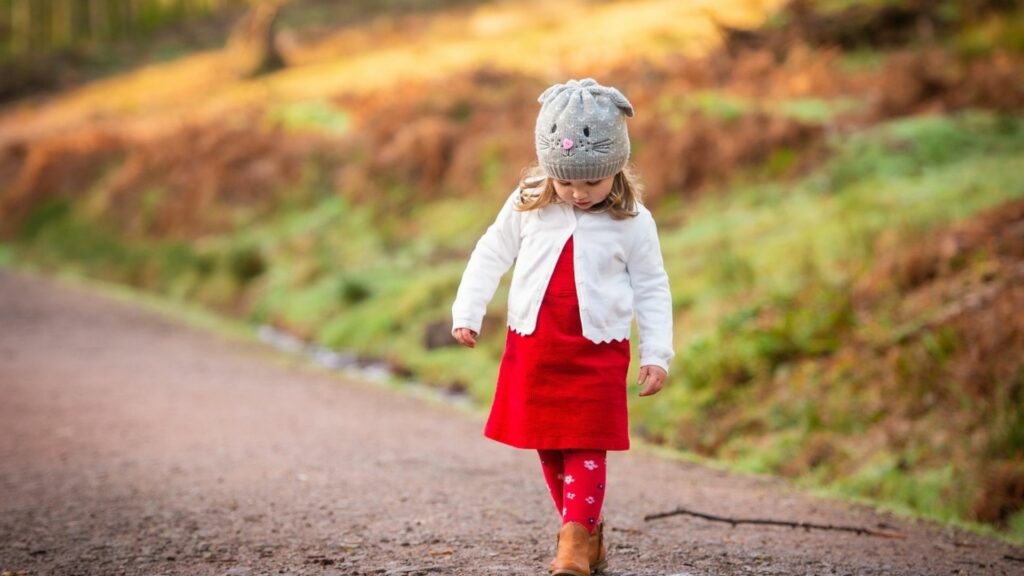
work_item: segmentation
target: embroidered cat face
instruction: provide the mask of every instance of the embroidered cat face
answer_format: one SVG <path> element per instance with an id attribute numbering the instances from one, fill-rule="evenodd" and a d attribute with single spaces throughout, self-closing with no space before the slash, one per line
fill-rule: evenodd
<path id="1" fill-rule="evenodd" d="M 606 155 L 611 153 L 614 140 L 611 136 L 592 136 L 591 126 L 585 124 L 581 129 L 573 131 L 571 123 L 569 128 L 559 131 L 558 122 L 553 122 L 547 134 L 537 134 L 537 150 L 548 152 L 553 149 L 565 157 L 573 157 L 577 152 L 590 153 L 596 155 Z"/>

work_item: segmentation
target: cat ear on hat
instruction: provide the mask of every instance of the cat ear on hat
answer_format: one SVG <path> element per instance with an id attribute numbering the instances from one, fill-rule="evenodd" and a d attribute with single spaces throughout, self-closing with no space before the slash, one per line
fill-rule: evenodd
<path id="1" fill-rule="evenodd" d="M 542 92 L 537 101 L 542 104 L 549 98 L 564 90 L 568 85 L 560 83 L 550 86 Z"/>
<path id="2" fill-rule="evenodd" d="M 632 105 L 626 97 L 617 89 L 613 87 L 595 86 L 590 89 L 592 93 L 598 93 L 606 96 L 622 111 L 625 116 L 630 117 L 634 117 L 634 110 Z"/>

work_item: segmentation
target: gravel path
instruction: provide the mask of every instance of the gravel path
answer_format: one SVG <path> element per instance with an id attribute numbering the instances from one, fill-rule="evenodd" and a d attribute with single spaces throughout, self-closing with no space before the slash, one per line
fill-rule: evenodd
<path id="1" fill-rule="evenodd" d="M 483 417 L 376 385 L 350 381 L 259 344 L 198 332 L 164 316 L 51 280 L 0 269 L 0 572 L 19 574 L 253 574 L 546 574 L 558 525 L 533 452 L 505 447 L 482 437 Z M 609 453 L 609 492 L 605 508 L 610 530 L 610 575 L 834 574 L 1023 574 L 1024 550 L 991 539 L 922 522 L 911 522 L 862 507 L 808 496 L 779 481 L 734 475 L 636 450 Z M 679 506 L 725 515 L 853 525 L 904 532 L 902 540 L 826 531 L 743 525 L 735 527 L 681 515 L 644 523 L 643 515 Z"/>

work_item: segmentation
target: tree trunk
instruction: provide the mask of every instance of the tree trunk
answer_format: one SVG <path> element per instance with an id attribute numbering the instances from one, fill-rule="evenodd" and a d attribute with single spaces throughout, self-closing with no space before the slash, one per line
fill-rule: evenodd
<path id="1" fill-rule="evenodd" d="M 28 54 L 31 50 L 32 22 L 30 0 L 12 0 L 11 13 L 11 52 L 19 54 Z"/>
<path id="2" fill-rule="evenodd" d="M 91 28 L 92 22 L 90 15 L 90 0 L 73 0 L 72 22 L 73 24 L 73 34 L 76 44 L 80 44 L 83 42 L 90 43 L 94 40 Z"/>
<path id="3" fill-rule="evenodd" d="M 90 30 L 93 38 L 97 45 L 103 45 L 109 37 L 109 22 L 107 12 L 107 4 L 106 0 L 94 0 L 89 3 L 90 19 Z"/>
<path id="4" fill-rule="evenodd" d="M 276 45 L 274 27 L 281 8 L 280 0 L 256 1 L 254 4 L 232 29 L 228 44 L 229 51 L 238 64 L 241 74 L 246 77 L 252 77 L 275 71 L 284 67 L 285 63 Z"/>
<path id="5" fill-rule="evenodd" d="M 65 48 L 71 45 L 73 41 L 72 12 L 71 0 L 53 0 L 53 9 L 51 17 L 52 45 L 55 48 Z"/>

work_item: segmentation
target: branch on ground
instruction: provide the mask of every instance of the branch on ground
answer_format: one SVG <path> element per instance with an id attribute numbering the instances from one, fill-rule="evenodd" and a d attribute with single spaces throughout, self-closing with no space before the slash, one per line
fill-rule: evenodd
<path id="1" fill-rule="evenodd" d="M 906 539 L 905 535 L 900 533 L 874 530 L 861 527 L 800 522 L 764 519 L 739 519 L 719 516 L 688 510 L 680 507 L 672 511 L 646 515 L 643 520 L 648 521 L 676 515 L 689 515 L 708 520 L 728 523 L 733 526 L 740 524 L 773 525 L 800 528 L 807 530 L 814 529 L 853 532 L 857 534 L 896 539 Z"/>

